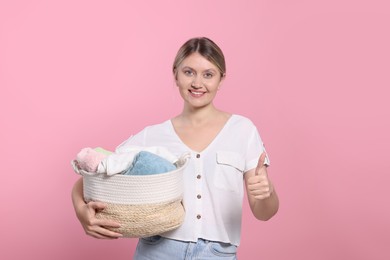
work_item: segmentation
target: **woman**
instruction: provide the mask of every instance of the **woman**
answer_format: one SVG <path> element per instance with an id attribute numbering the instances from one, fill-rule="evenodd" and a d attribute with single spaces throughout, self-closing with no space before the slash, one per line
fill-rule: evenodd
<path id="1" fill-rule="evenodd" d="M 179 155 L 187 151 L 191 151 L 191 159 L 184 173 L 184 195 L 183 202 L 186 212 L 183 224 L 178 228 L 158 236 L 140 239 L 133 259 L 236 259 L 236 251 L 240 241 L 243 193 L 245 185 L 251 210 L 258 220 L 267 220 L 276 214 L 279 204 L 277 194 L 267 174 L 268 160 L 260 137 L 256 128 L 250 120 L 245 117 L 221 111 L 214 106 L 213 101 L 226 75 L 224 55 L 218 46 L 208 38 L 194 38 L 189 40 L 179 49 L 173 65 L 173 74 L 180 94 L 185 102 L 182 113 L 170 120 L 146 128 L 120 145 L 164 146 L 173 153 Z M 106 208 L 103 203 L 95 202 L 85 203 L 83 199 L 82 178 L 73 187 L 72 197 L 76 213 L 86 233 L 92 237 L 111 239 L 120 237 L 121 235 L 106 228 L 119 227 L 118 223 L 106 220 L 95 219 L 95 211 Z"/>

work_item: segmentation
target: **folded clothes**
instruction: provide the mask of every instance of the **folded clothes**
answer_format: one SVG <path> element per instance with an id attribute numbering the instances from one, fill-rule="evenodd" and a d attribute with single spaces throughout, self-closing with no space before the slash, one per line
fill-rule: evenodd
<path id="1" fill-rule="evenodd" d="M 128 171 L 128 170 L 132 165 L 136 156 L 141 152 L 144 151 L 157 155 L 163 158 L 169 162 L 173 165 L 174 163 L 178 161 L 178 158 L 167 150 L 166 148 L 157 146 L 148 147 L 136 146 L 128 146 L 121 149 L 116 149 L 115 153 L 111 154 L 102 160 L 98 166 L 97 173 L 104 173 L 109 176 L 117 174 L 123 174 Z"/>
<path id="2" fill-rule="evenodd" d="M 88 148 L 84 148 L 77 154 L 76 159 L 79 168 L 82 170 L 89 172 L 96 172 L 101 161 L 110 154 L 113 153 L 100 147 L 98 147 L 94 149 L 87 147 Z"/>
<path id="3" fill-rule="evenodd" d="M 175 163 L 178 163 L 178 158 L 167 150 L 166 148 L 157 146 L 148 147 L 134 146 L 128 146 L 121 149 L 117 149 L 114 153 L 99 147 L 93 149 L 91 148 L 84 148 L 77 154 L 76 159 L 71 162 L 75 172 L 84 175 L 105 174 L 109 176 L 117 174 L 136 175 L 147 175 L 168 172 L 176 169 Z"/>
<path id="4" fill-rule="evenodd" d="M 140 151 L 135 157 L 133 163 L 129 168 L 123 175 L 147 175 L 163 173 L 171 171 L 176 169 L 175 165 L 163 158 L 157 155 L 150 152 L 144 151 Z"/>
<path id="5" fill-rule="evenodd" d="M 114 152 L 105 149 L 101 147 L 98 147 L 94 148 L 94 150 L 100 153 L 107 155 L 107 156 L 113 153 Z"/>

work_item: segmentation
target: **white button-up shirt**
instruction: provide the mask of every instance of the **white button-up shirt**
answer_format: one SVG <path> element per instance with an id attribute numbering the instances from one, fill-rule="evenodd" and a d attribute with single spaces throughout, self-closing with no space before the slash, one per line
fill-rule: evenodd
<path id="1" fill-rule="evenodd" d="M 240 242 L 242 206 L 244 191 L 244 173 L 256 167 L 260 155 L 265 149 L 257 129 L 249 119 L 238 115 L 232 115 L 212 142 L 201 153 L 193 151 L 183 143 L 174 130 L 171 120 L 155 125 L 147 127 L 121 144 L 118 148 L 129 145 L 148 146 L 162 146 L 166 148 L 172 153 L 179 156 L 188 151 L 192 154 L 190 161 L 184 172 L 184 189 L 183 202 L 186 213 L 183 224 L 177 229 L 162 234 L 162 236 L 178 240 L 196 242 L 198 238 L 228 243 L 238 246 Z M 265 162 L 269 164 L 268 155 Z"/>

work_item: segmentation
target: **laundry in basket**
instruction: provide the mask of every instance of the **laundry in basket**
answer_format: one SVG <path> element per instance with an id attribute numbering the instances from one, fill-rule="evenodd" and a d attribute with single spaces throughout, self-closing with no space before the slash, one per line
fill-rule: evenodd
<path id="1" fill-rule="evenodd" d="M 123 169 L 117 165 L 112 165 L 118 155 L 114 153 L 106 156 L 99 165 L 97 172 L 90 172 L 80 169 L 78 162 L 73 159 L 72 164 L 75 172 L 83 176 L 84 198 L 86 202 L 93 201 L 97 201 L 104 202 L 107 206 L 104 210 L 97 212 L 96 217 L 102 219 L 108 219 L 113 220 L 121 224 L 121 228 L 109 228 L 112 230 L 121 233 L 125 237 L 145 237 L 160 234 L 174 229 L 178 227 L 182 224 L 185 212 L 182 204 L 183 188 L 183 172 L 189 160 L 189 153 L 184 154 L 175 160 L 176 169 L 164 173 L 144 175 L 123 175 Z M 113 169 L 119 170 L 121 172 L 113 173 Z M 105 167 L 109 170 L 104 172 Z M 119 156 L 124 156 L 122 152 Z"/>

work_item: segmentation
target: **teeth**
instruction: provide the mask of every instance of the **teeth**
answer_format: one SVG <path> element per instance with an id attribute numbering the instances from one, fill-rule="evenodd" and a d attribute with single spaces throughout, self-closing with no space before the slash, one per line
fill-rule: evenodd
<path id="1" fill-rule="evenodd" d="M 203 94 L 203 92 L 199 92 L 191 91 L 191 93 L 199 95 Z"/>

